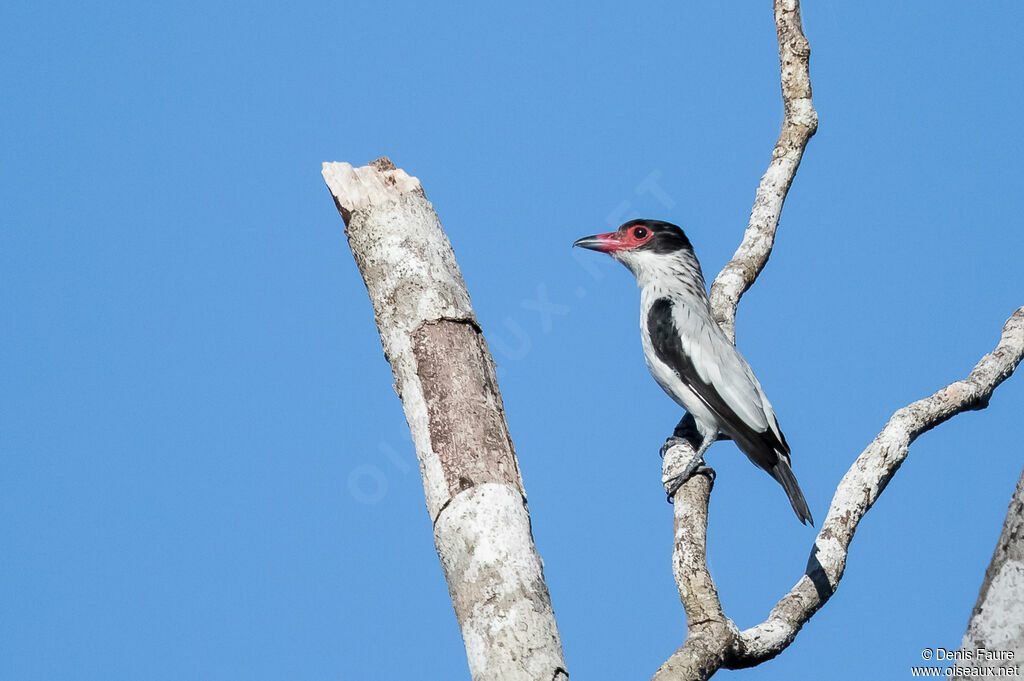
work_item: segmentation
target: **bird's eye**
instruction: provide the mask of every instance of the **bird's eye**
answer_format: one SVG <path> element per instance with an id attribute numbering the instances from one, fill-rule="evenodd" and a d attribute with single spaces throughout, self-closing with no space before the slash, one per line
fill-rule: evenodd
<path id="1" fill-rule="evenodd" d="M 648 232 L 646 228 L 642 227 L 638 227 L 633 230 L 633 234 L 636 239 L 643 239 L 647 237 Z"/>

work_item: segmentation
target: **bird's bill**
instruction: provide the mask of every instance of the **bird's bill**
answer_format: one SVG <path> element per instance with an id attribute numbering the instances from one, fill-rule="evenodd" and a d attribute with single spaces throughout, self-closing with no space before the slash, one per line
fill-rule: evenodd
<path id="1" fill-rule="evenodd" d="M 624 244 L 620 239 L 618 232 L 613 232 L 584 237 L 574 242 L 573 246 L 576 246 L 605 253 L 615 251 L 626 249 L 630 245 Z"/>

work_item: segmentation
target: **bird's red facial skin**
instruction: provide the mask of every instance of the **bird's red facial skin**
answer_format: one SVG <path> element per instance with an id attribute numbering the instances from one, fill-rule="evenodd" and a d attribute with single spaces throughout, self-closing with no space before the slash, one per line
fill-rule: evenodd
<path id="1" fill-rule="evenodd" d="M 619 251 L 629 250 L 637 247 L 651 239 L 651 231 L 641 225 L 634 225 L 615 232 L 602 234 L 596 236 L 602 243 L 600 251 L 605 253 Z"/>

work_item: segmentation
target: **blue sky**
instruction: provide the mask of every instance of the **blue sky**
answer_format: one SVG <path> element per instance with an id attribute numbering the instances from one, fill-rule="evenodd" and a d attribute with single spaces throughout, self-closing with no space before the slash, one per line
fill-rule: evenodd
<path id="1" fill-rule="evenodd" d="M 469 678 L 461 641 L 432 542 L 415 456 L 343 227 L 319 174 L 322 160 L 365 163 L 384 154 L 420 179 L 448 231 L 494 355 L 572 677 L 611 680 L 648 677 L 682 640 L 683 618 L 670 571 L 671 511 L 660 490 L 658 448 L 681 414 L 646 374 L 637 331 L 638 293 L 627 271 L 600 255 L 570 251 L 571 241 L 641 215 L 684 225 L 711 277 L 737 245 L 782 118 L 771 3 L 520 3 L 501 5 L 348 2 L 256 8 L 249 4 L 8 2 L 0 26 L 0 206 L 0 382 L 0 678 L 5 680 L 358 679 Z M 771 263 L 739 308 L 738 341 L 772 400 L 793 451 L 794 469 L 819 520 L 841 475 L 895 409 L 962 376 L 996 343 L 1002 322 L 1023 301 L 1021 194 L 1024 7 L 1015 2 L 847 3 L 826 0 L 803 7 L 820 125 L 789 197 Z M 756 670 L 720 673 L 722 678 L 785 678 L 817 669 L 833 679 L 904 678 L 924 647 L 958 646 L 1022 463 L 1019 428 L 1024 382 L 1017 376 L 999 389 L 987 411 L 967 413 L 922 437 L 857 534 L 840 590 L 781 657 Z M 742 627 L 757 623 L 803 570 L 814 532 L 798 524 L 778 486 L 723 442 L 708 455 L 719 476 L 711 504 L 710 563 L 727 611 Z"/>

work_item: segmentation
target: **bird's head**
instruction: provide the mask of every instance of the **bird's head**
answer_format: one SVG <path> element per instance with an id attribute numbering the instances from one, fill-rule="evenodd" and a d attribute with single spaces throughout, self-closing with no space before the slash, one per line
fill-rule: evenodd
<path id="1" fill-rule="evenodd" d="M 623 224 L 614 232 L 599 234 L 579 239 L 572 245 L 606 253 L 626 266 L 640 279 L 641 273 L 647 270 L 662 270 L 661 265 L 682 259 L 696 264 L 691 243 L 681 228 L 673 224 L 659 220 L 641 219 L 633 219 Z"/>

